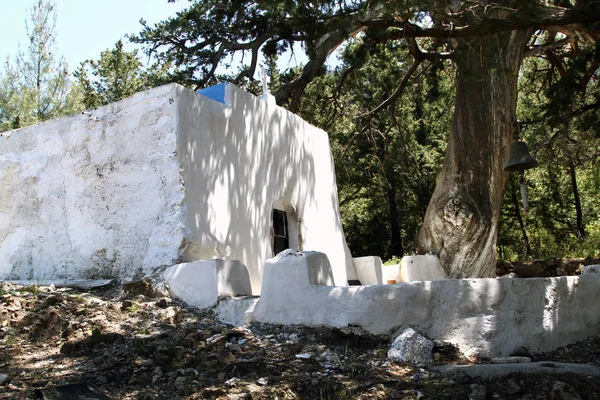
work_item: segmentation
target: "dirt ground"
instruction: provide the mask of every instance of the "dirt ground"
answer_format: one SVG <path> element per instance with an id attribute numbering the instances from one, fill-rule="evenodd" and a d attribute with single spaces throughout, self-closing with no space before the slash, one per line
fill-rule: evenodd
<path id="1" fill-rule="evenodd" d="M 85 292 L 51 287 L 26 287 L 0 283 L 0 399 L 32 399 L 36 390 L 74 383 L 91 383 L 112 399 L 474 399 L 600 399 L 600 380 L 586 376 L 545 375 L 527 376 L 513 375 L 496 381 L 450 380 L 427 370 L 391 363 L 386 356 L 390 343 L 389 338 L 359 336 L 335 330 L 257 324 L 246 328 L 234 328 L 218 322 L 211 313 L 190 309 L 164 295 L 142 288 L 128 293 L 119 285 Z M 584 363 L 600 366 L 600 337 L 592 337 L 587 340 L 544 355 L 530 355 L 532 359 Z M 451 346 L 434 347 L 436 363 L 468 363 Z"/>

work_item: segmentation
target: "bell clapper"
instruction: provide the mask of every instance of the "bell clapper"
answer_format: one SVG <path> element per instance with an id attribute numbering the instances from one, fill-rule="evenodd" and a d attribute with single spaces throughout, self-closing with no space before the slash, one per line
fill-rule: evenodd
<path id="1" fill-rule="evenodd" d="M 516 140 L 510 144 L 508 159 L 504 164 L 503 171 L 510 172 L 517 172 L 519 175 L 519 180 L 524 212 L 529 212 L 529 206 L 527 194 L 527 190 L 524 175 L 524 171 L 538 166 L 538 162 L 529 152 L 527 146 L 524 142 Z"/>
<path id="2" fill-rule="evenodd" d="M 523 208 L 526 213 L 529 211 L 529 206 L 527 193 L 527 189 L 523 171 L 522 170 L 519 174 L 519 181 L 521 194 L 522 198 Z"/>

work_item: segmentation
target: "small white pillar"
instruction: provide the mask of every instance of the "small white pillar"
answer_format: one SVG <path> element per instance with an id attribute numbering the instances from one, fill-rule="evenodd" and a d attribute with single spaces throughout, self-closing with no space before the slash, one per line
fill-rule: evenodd
<path id="1" fill-rule="evenodd" d="M 430 254 L 426 255 L 422 255 L 406 256 L 401 259 L 400 270 L 398 278 L 398 282 L 425 281 L 432 281 L 446 279 L 445 273 L 437 256 Z"/>
<path id="2" fill-rule="evenodd" d="M 225 295 L 240 296 L 252 294 L 248 270 L 239 260 L 233 260 L 214 259 L 180 264 L 167 268 L 163 273 L 163 277 L 168 284 L 171 295 L 182 300 L 188 304 L 201 309 L 210 307 L 216 304 L 219 296 Z"/>
<path id="3" fill-rule="evenodd" d="M 353 258 L 353 263 L 356 274 L 362 285 L 377 285 L 383 283 L 382 274 L 382 262 L 380 258 L 376 256 L 367 256 L 361 257 Z"/>

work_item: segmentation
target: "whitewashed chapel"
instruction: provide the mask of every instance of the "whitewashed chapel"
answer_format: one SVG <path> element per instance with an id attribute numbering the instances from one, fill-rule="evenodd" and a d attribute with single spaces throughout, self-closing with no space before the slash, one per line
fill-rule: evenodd
<path id="1" fill-rule="evenodd" d="M 142 92 L 124 100 L 85 113 L 57 119 L 6 133 L 0 139 L 0 279 L 32 279 L 129 277 L 181 262 L 217 258 L 240 260 L 248 269 L 253 293 L 260 293 L 263 263 L 285 248 L 317 250 L 326 253 L 331 263 L 336 284 L 343 285 L 356 277 L 341 225 L 332 156 L 327 134 L 282 108 L 229 84 L 220 84 L 196 94 L 174 83 Z"/>

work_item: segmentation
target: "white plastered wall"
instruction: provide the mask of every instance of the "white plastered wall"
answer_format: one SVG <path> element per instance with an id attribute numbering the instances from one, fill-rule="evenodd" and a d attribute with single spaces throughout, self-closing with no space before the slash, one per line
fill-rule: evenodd
<path id="1" fill-rule="evenodd" d="M 260 293 L 263 265 L 265 261 L 273 256 L 271 245 L 271 215 L 273 207 L 279 200 L 290 204 L 295 212 L 303 249 L 325 252 L 330 259 L 336 284 L 345 285 L 348 278 L 353 279 L 354 274 L 351 257 L 344 238 L 339 210 L 333 162 L 327 134 L 280 107 L 268 103 L 232 85 L 226 85 L 228 105 L 219 103 L 177 86 L 178 141 L 183 170 L 183 180 L 186 190 L 186 225 L 189 230 L 189 244 L 184 255 L 186 261 L 219 257 L 241 260 L 249 270 L 253 293 Z"/>
<path id="2" fill-rule="evenodd" d="M 157 266 L 175 264 L 179 256 L 178 252 L 183 239 L 182 215 L 181 210 L 184 194 L 179 178 L 179 165 L 176 155 L 176 131 L 174 99 L 174 84 L 139 93 L 122 101 L 85 113 L 48 121 L 37 125 L 9 132 L 0 138 L 0 279 L 34 279 L 126 277 L 150 271 Z"/>

